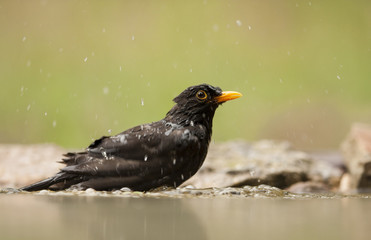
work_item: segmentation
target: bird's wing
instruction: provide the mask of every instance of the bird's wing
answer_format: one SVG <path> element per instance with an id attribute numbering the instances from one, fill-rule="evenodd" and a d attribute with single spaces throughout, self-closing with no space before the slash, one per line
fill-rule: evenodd
<path id="1" fill-rule="evenodd" d="M 120 176 L 131 176 L 145 172 L 158 171 L 158 168 L 167 164 L 172 161 L 172 156 L 184 151 L 193 150 L 198 147 L 199 142 L 197 136 L 191 134 L 189 130 L 168 125 L 160 121 L 155 123 L 138 126 L 111 137 L 103 137 L 95 141 L 88 147 L 86 152 L 67 154 L 64 162 L 67 166 L 61 171 L 83 175 L 109 176 L 113 175 Z"/>

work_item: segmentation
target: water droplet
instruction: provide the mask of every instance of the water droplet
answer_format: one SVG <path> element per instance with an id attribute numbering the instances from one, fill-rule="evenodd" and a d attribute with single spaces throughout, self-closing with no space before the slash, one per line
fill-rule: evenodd
<path id="1" fill-rule="evenodd" d="M 122 66 L 119 66 L 119 70 L 121 73 L 122 69 Z"/>
<path id="2" fill-rule="evenodd" d="M 174 158 L 173 161 L 173 165 L 176 165 L 176 158 Z"/>
<path id="3" fill-rule="evenodd" d="M 161 169 L 161 175 L 163 175 L 164 174 L 163 169 L 162 167 Z"/>
<path id="4" fill-rule="evenodd" d="M 125 134 L 120 136 L 120 141 L 122 144 L 126 144 L 127 143 L 126 136 Z"/>
<path id="5" fill-rule="evenodd" d="M 191 126 L 194 126 L 194 122 L 192 120 L 190 123 Z"/>
<path id="6" fill-rule="evenodd" d="M 105 151 L 102 151 L 101 153 L 104 158 L 108 159 L 107 154 Z"/>
<path id="7" fill-rule="evenodd" d="M 141 98 L 141 106 L 144 106 L 144 100 L 145 99 Z"/>
<path id="8" fill-rule="evenodd" d="M 239 20 L 236 20 L 237 27 L 238 25 L 240 27 L 242 24 L 243 23 Z"/>
<path id="9" fill-rule="evenodd" d="M 104 28 L 102 28 L 102 32 L 105 33 L 106 31 L 106 29 Z"/>
<path id="10" fill-rule="evenodd" d="M 340 80 L 341 79 L 339 75 L 337 75 L 337 79 Z"/>
<path id="11" fill-rule="evenodd" d="M 25 35 L 22 39 L 22 42 L 25 42 L 27 38 L 26 37 Z"/>
<path id="12" fill-rule="evenodd" d="M 31 66 L 31 61 L 29 59 L 26 63 L 26 66 L 29 67 Z"/>
<path id="13" fill-rule="evenodd" d="M 181 179 L 184 180 L 184 176 L 185 175 L 181 174 Z"/>
<path id="14" fill-rule="evenodd" d="M 189 71 L 192 73 L 193 69 L 192 71 L 192 67 Z"/>
<path id="15" fill-rule="evenodd" d="M 44 114 L 46 117 L 48 113 L 46 112 Z"/>
<path id="16" fill-rule="evenodd" d="M 113 132 L 111 131 L 113 130 L 109 129 L 106 131 L 110 134 Z"/>
<path id="17" fill-rule="evenodd" d="M 83 61 L 86 62 L 87 62 L 88 58 L 89 57 L 85 57 Z"/>
<path id="18" fill-rule="evenodd" d="M 27 107 L 27 111 L 29 111 L 31 109 L 31 105 L 30 103 Z"/>
<path id="19" fill-rule="evenodd" d="M 103 90 L 103 94 L 106 95 L 109 93 L 109 87 L 104 87 Z"/>
<path id="20" fill-rule="evenodd" d="M 249 30 L 253 29 L 252 28 L 249 24 L 248 29 Z"/>
<path id="21" fill-rule="evenodd" d="M 213 27 L 212 27 L 214 32 L 218 32 L 219 28 L 218 24 L 214 24 Z"/>
<path id="22" fill-rule="evenodd" d="M 147 161 L 148 160 L 148 156 L 146 154 L 144 157 L 144 161 Z"/>
<path id="23" fill-rule="evenodd" d="M 56 120 L 55 119 L 52 123 L 53 128 L 55 128 L 57 123 L 56 124 Z"/>
<path id="24" fill-rule="evenodd" d="M 135 36 L 133 35 L 132 34 L 131 40 L 135 40 Z"/>

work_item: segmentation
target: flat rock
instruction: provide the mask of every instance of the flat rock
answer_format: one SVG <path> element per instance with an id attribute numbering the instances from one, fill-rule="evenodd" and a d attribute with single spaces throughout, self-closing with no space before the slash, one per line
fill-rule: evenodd
<path id="1" fill-rule="evenodd" d="M 356 123 L 352 125 L 350 132 L 347 137 L 342 144 L 341 148 L 345 159 L 345 163 L 349 172 L 349 185 L 347 190 L 357 189 L 362 190 L 371 189 L 371 125 L 364 124 L 360 123 Z"/>
<path id="2" fill-rule="evenodd" d="M 198 173 L 185 183 L 199 188 L 212 187 L 234 187 L 247 185 L 254 186 L 265 184 L 283 189 L 299 182 L 311 181 L 320 182 L 326 185 L 328 189 L 335 189 L 338 187 L 343 170 L 341 167 L 328 161 L 315 160 L 310 154 L 292 149 L 290 143 L 283 141 L 276 141 L 264 140 L 252 144 L 242 141 L 234 141 L 210 145 L 209 152 L 204 164 Z"/>
<path id="3" fill-rule="evenodd" d="M 32 145 L 10 144 L 2 144 L 0 147 L 0 188 L 16 188 L 21 187 L 42 179 L 53 175 L 58 172 L 59 168 L 64 166 L 56 162 L 61 160 L 62 154 L 66 152 L 66 150 L 53 144 L 36 144 Z"/>
<path id="4" fill-rule="evenodd" d="M 340 178 L 343 172 L 342 169 L 332 162 L 325 158 L 329 156 L 334 156 L 338 160 L 337 154 L 318 154 L 314 156 L 301 151 L 293 150 L 288 142 L 283 142 L 265 140 L 250 144 L 245 141 L 233 141 L 215 144 L 211 144 L 207 158 L 203 166 L 198 173 L 182 185 L 192 185 L 197 188 L 222 187 L 258 186 L 264 184 L 283 189 L 288 187 L 296 183 L 310 181 L 324 183 L 328 189 L 335 189 L 339 184 Z M 4 144 L 0 146 L 0 188 L 18 188 L 51 176 L 58 172 L 64 165 L 58 163 L 67 150 L 52 144 L 21 145 L 15 144 Z"/>
<path id="5" fill-rule="evenodd" d="M 286 190 L 293 193 L 326 193 L 330 191 L 329 186 L 321 182 L 308 181 L 306 182 L 299 182 L 292 185 L 288 188 Z"/>

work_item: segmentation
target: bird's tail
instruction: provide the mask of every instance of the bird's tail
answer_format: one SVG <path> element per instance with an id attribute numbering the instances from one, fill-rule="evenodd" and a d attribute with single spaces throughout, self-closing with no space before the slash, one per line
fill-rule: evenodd
<path id="1" fill-rule="evenodd" d="M 20 190 L 25 191 L 37 191 L 45 189 L 46 189 L 50 188 L 48 187 L 54 184 L 54 177 L 50 177 L 50 178 L 45 179 L 35 183 L 29 185 L 24 187 L 20 188 Z"/>
<path id="2" fill-rule="evenodd" d="M 40 181 L 21 188 L 18 190 L 27 191 L 37 191 L 41 190 L 48 189 L 53 185 L 69 179 L 71 179 L 71 175 L 61 172 L 59 173 L 58 173 L 54 176 Z M 61 188 L 64 189 L 65 187 Z"/>

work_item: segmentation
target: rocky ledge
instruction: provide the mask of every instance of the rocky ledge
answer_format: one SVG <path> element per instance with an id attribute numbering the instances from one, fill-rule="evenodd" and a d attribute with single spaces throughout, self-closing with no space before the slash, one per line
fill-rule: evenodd
<path id="1" fill-rule="evenodd" d="M 221 143 L 211 144 L 207 158 L 204 164 L 197 174 L 182 185 L 191 185 L 197 189 L 214 187 L 218 188 L 250 186 L 257 186 L 263 184 L 298 193 L 315 192 L 338 192 L 347 193 L 359 190 L 371 190 L 371 126 L 363 124 L 355 124 L 342 145 L 341 151 L 333 151 L 310 153 L 293 149 L 289 142 L 264 140 L 253 143 L 242 141 L 233 141 Z M 0 188 L 17 188 L 52 175 L 56 173 L 62 165 L 57 163 L 67 150 L 52 144 L 25 145 L 3 144 L 0 148 Z"/>

